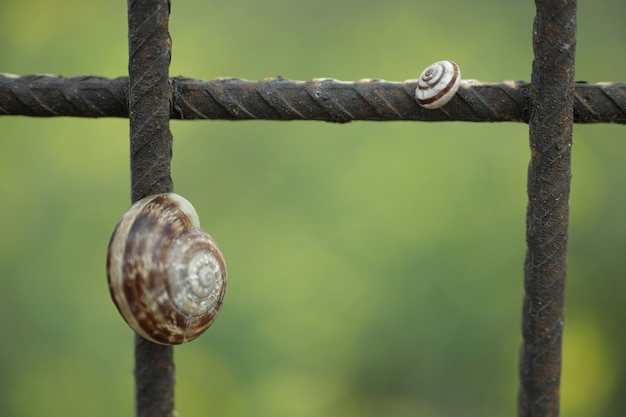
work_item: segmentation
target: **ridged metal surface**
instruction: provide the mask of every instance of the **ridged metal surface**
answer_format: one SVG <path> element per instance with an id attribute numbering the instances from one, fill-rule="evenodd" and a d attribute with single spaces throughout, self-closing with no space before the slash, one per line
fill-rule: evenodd
<path id="1" fill-rule="evenodd" d="M 461 89 L 448 105 L 439 110 L 427 110 L 420 107 L 413 96 L 417 81 L 392 82 L 381 80 L 363 80 L 352 82 L 344 82 L 331 79 L 317 79 L 306 81 L 295 81 L 279 78 L 251 81 L 233 78 L 206 81 L 178 77 L 169 79 L 172 90 L 172 102 L 169 110 L 171 119 L 282 120 L 316 120 L 332 122 L 346 122 L 359 120 L 380 121 L 393 121 L 402 120 L 417 121 L 528 122 L 530 105 L 530 83 L 519 81 L 496 83 L 464 82 Z M 99 117 L 128 117 L 128 77 L 109 79 L 91 76 L 67 78 L 45 75 L 13 76 L 0 74 L 0 115 Z M 574 123 L 626 123 L 626 84 L 614 83 L 588 84 L 579 82 L 575 85 Z"/>
<path id="2" fill-rule="evenodd" d="M 171 40 L 168 28 L 170 5 L 169 0 L 128 0 L 129 79 L 124 83 L 128 92 L 121 97 L 98 90 L 95 97 L 107 96 L 115 104 L 128 103 L 128 111 L 124 113 L 129 117 L 130 129 L 131 201 L 135 202 L 146 196 L 174 191 L 170 171 L 170 164 L 172 153 L 172 136 L 169 126 L 169 105 L 172 95 L 169 80 L 169 66 L 171 58 Z M 174 417 L 176 413 L 174 406 L 175 367 L 172 347 L 154 343 L 135 333 L 135 404 L 137 417 Z M 93 109 L 97 108 L 93 100 L 83 96 L 82 104 Z M 68 97 L 72 94 L 71 90 L 63 96 Z"/>
<path id="3" fill-rule="evenodd" d="M 531 158 L 528 171 L 528 195 L 526 240 L 527 244 L 524 273 L 524 295 L 522 317 L 522 346 L 520 356 L 520 381 L 518 401 L 518 417 L 558 417 L 560 405 L 560 382 L 562 355 L 562 336 L 564 321 L 564 298 L 566 275 L 572 136 L 575 96 L 576 0 L 536 0 L 537 12 L 533 29 L 533 45 L 534 55 L 530 94 L 531 109 L 529 122 Z"/>

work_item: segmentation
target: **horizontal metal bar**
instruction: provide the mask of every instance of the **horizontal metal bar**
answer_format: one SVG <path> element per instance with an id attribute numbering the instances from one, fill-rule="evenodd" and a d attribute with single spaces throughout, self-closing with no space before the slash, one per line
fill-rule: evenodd
<path id="1" fill-rule="evenodd" d="M 381 80 L 361 80 L 353 82 L 343 82 L 331 79 L 315 79 L 308 81 L 292 81 L 280 77 L 255 81 L 227 78 L 204 81 L 180 77 L 170 78 L 173 94 L 171 119 L 282 120 L 316 120 L 334 122 L 347 122 L 356 120 L 387 121 L 403 120 L 420 121 L 529 122 L 530 84 L 522 81 L 510 81 L 499 83 L 482 83 L 475 81 L 464 81 L 460 90 L 448 105 L 436 110 L 426 110 L 419 106 L 413 96 L 417 81 L 392 82 Z M 109 79 L 92 76 L 66 78 L 49 75 L 35 75 L 19 76 L 0 74 L 0 115 L 99 117 L 128 117 L 128 77 Z M 575 87 L 574 122 L 579 123 L 595 123 L 604 122 L 626 124 L 626 83 L 601 83 L 597 84 L 577 83 Z"/>

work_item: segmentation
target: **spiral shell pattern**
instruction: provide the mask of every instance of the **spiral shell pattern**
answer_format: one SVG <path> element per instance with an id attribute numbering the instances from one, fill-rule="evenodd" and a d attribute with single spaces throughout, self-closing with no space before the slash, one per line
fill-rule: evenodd
<path id="1" fill-rule="evenodd" d="M 459 89 L 461 78 L 460 70 L 457 64 L 451 61 L 439 61 L 426 68 L 420 75 L 415 93 L 416 101 L 423 107 L 427 109 L 434 109 L 442 107 L 449 102 Z"/>
<path id="2" fill-rule="evenodd" d="M 141 336 L 155 343 L 171 345 L 183 343 L 195 339 L 209 327 L 215 319 L 221 307 L 226 290 L 227 276 L 225 261 L 215 241 L 201 229 L 196 211 L 188 201 L 177 194 L 170 193 L 151 196 L 136 202 L 123 216 L 114 230 L 109 243 L 107 258 L 107 275 L 112 298 L 123 318 Z"/>

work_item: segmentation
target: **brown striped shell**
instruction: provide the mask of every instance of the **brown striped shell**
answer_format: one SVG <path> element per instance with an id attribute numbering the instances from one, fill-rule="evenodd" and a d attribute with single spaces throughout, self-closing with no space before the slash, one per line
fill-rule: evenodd
<path id="1" fill-rule="evenodd" d="M 171 345 L 180 344 L 195 339 L 209 327 L 215 319 L 221 307 L 226 290 L 227 276 L 225 261 L 216 243 L 209 234 L 200 229 L 198 216 L 190 202 L 176 194 L 170 193 L 149 196 L 133 204 L 117 224 L 109 242 L 107 258 L 107 275 L 112 298 L 125 321 L 141 336 L 155 343 Z"/>
<path id="2" fill-rule="evenodd" d="M 459 89 L 461 78 L 460 70 L 457 64 L 452 61 L 439 61 L 426 68 L 420 75 L 415 93 L 416 101 L 423 107 L 427 109 L 434 109 L 442 107 L 449 102 Z"/>

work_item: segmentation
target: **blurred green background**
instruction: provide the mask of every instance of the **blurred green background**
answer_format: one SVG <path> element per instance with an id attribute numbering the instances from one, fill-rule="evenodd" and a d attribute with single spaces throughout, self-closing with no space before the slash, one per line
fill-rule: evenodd
<path id="1" fill-rule="evenodd" d="M 180 416 L 430 416 L 492 416 L 515 415 L 524 253 L 528 135 L 526 124 L 370 122 L 335 125 L 318 122 L 274 122 L 173 121 L 175 190 L 193 202 L 206 229 L 217 239 L 229 263 L 229 288 L 224 309 L 214 326 L 196 342 L 176 348 L 177 379 L 176 402 Z M 132 335 L 110 300 L 105 275 L 106 244 L 115 223 L 129 204 L 128 120 L 120 119 L 36 118 L 0 117 L 0 333 L 0 408 L 10 416 L 127 416 L 133 414 Z M 173 1 L 170 29 L 173 40 L 172 74 L 204 79 L 227 76 L 255 79 L 280 75 L 292 79 L 330 77 L 345 80 L 377 78 L 397 81 L 416 78 L 424 67 L 440 59 L 455 59 L 466 78 L 494 81 L 531 78 L 531 30 L 534 8 L 532 1 L 298 1 L 186 1 Z M 626 132 L 621 125 L 575 125 L 568 273 L 561 410 L 563 416 L 618 416 L 626 406 L 625 258 L 626 234 L 624 179 L 626 154 Z M 126 3 L 121 1 L 0 0 L 0 72 L 20 74 L 42 73 L 115 77 L 127 74 Z M 580 3 L 576 79 L 590 81 L 625 81 L 626 4 L 619 0 Z"/>

